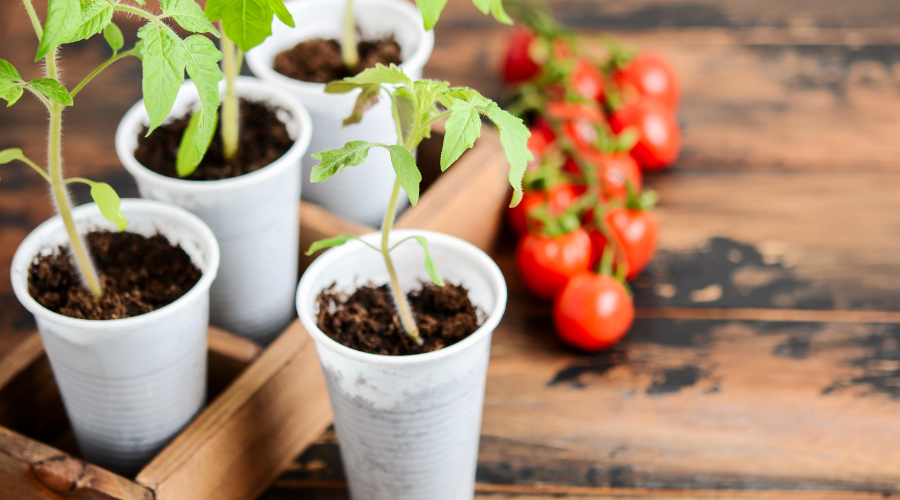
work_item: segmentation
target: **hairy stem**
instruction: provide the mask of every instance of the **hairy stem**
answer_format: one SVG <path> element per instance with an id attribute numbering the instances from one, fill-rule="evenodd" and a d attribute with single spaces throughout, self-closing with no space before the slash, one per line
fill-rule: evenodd
<path id="1" fill-rule="evenodd" d="M 235 90 L 235 80 L 240 70 L 240 65 L 243 54 L 227 36 L 222 36 L 221 45 L 223 56 L 222 65 L 226 80 L 226 93 L 222 108 L 221 124 L 224 154 L 226 161 L 232 161 L 237 153 L 239 142 L 239 103 L 237 94 Z"/>
<path id="2" fill-rule="evenodd" d="M 70 93 L 73 98 L 75 97 L 77 93 L 95 77 L 107 67 L 120 59 L 133 55 L 134 50 L 114 55 L 82 80 Z"/>
<path id="3" fill-rule="evenodd" d="M 77 231 L 72 216 L 70 203 L 62 175 L 61 153 L 62 112 L 65 107 L 55 103 L 50 112 L 50 122 L 48 158 L 50 181 L 54 200 L 67 232 L 76 264 L 88 287 L 95 298 L 101 298 L 102 290 L 98 276 L 81 237 Z"/>
<path id="4" fill-rule="evenodd" d="M 355 31 L 356 27 L 353 4 L 353 0 L 346 0 L 345 5 L 345 10 L 343 30 L 341 45 L 342 56 L 345 67 L 351 72 L 356 69 L 359 61 L 359 57 L 355 35 Z"/>
<path id="5" fill-rule="evenodd" d="M 39 19 L 36 13 L 32 4 L 31 0 L 23 0 L 23 3 L 27 11 L 35 32 L 39 40 L 43 34 L 43 30 L 40 23 Z"/>
<path id="6" fill-rule="evenodd" d="M 401 185 L 398 177 L 394 184 L 389 204 L 387 209 L 382 227 L 382 241 L 381 250 L 390 278 L 391 288 L 399 313 L 402 325 L 408 334 L 417 344 L 421 345 L 422 341 L 417 328 L 408 302 L 401 289 L 396 271 L 390 256 L 390 248 L 388 244 L 388 239 L 392 226 L 396 210 Z"/>

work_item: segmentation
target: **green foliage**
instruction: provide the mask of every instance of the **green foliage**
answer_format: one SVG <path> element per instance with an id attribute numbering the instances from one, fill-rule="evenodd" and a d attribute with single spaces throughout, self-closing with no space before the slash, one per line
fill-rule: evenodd
<path id="1" fill-rule="evenodd" d="M 81 4 L 79 0 L 48 0 L 48 8 L 46 20 L 35 61 L 38 61 L 59 45 L 70 41 L 77 34 L 81 18 Z"/>
<path id="2" fill-rule="evenodd" d="M 38 78 L 27 83 L 26 87 L 41 93 L 51 100 L 67 106 L 73 105 L 73 101 L 72 97 L 66 88 L 56 80 L 49 78 Z"/>
<path id="3" fill-rule="evenodd" d="M 364 244 L 377 251 L 378 249 L 353 235 L 348 234 L 345 234 L 334 237 L 320 240 L 313 243 L 305 253 L 305 255 L 309 256 L 318 251 L 323 249 L 342 245 L 351 239 L 359 241 Z"/>
<path id="4" fill-rule="evenodd" d="M 481 116 L 485 117 L 497 126 L 510 168 L 509 180 L 514 190 L 511 206 L 515 206 L 521 200 L 523 179 L 527 163 L 533 157 L 526 147 L 530 133 L 522 120 L 501 109 L 497 104 L 470 88 L 451 88 L 447 82 L 425 80 L 412 82 L 397 66 L 378 65 L 355 76 L 326 85 L 326 93 L 346 93 L 358 88 L 362 89 L 352 115 L 348 120 L 361 118 L 363 108 L 372 95 L 384 90 L 391 96 L 397 121 L 399 146 L 409 152 L 414 151 L 425 137 L 429 136 L 432 123 L 444 117 L 449 117 L 441 158 L 441 169 L 446 170 L 467 150 L 473 146 L 481 131 Z M 362 141 L 354 141 L 339 149 L 314 154 L 322 163 L 313 169 L 313 182 L 322 182 L 339 171 L 344 165 L 351 166 L 360 165 L 372 144 Z M 408 173 L 410 168 L 403 158 L 392 153 L 392 162 L 404 188 L 410 196 L 410 200 L 414 205 L 418 197 L 418 181 Z M 353 159 L 355 163 L 347 163 L 344 158 Z"/>
<path id="5" fill-rule="evenodd" d="M 8 148 L 10 149 L 0 150 L 0 165 L 8 163 L 15 160 L 25 161 L 25 156 L 20 148 Z"/>
<path id="6" fill-rule="evenodd" d="M 165 14 L 171 16 L 180 26 L 186 30 L 197 33 L 211 33 L 218 36 L 218 32 L 213 26 L 200 7 L 192 0 L 160 0 L 160 7 Z"/>
<path id="7" fill-rule="evenodd" d="M 120 204 L 120 198 L 112 187 L 106 183 L 100 182 L 96 182 L 84 180 L 91 188 L 91 196 L 105 218 L 109 221 L 116 225 L 118 231 L 124 231 L 127 226 L 128 220 L 121 211 Z"/>
<path id="8" fill-rule="evenodd" d="M 21 77 L 15 68 L 7 61 L 0 59 L 0 98 L 7 101 L 7 106 L 11 106 L 17 102 L 24 92 L 22 88 L 23 83 Z"/>
<path id="9" fill-rule="evenodd" d="M 115 23 L 110 22 L 103 30 L 104 37 L 107 42 L 115 54 L 124 46 L 124 39 L 121 31 Z"/>
<path id="10" fill-rule="evenodd" d="M 437 23 L 441 13 L 446 5 L 448 0 L 416 0 L 416 3 L 423 17 L 423 23 L 426 30 L 432 29 Z M 490 14 L 498 21 L 505 24 L 513 24 L 512 20 L 504 9 L 502 0 L 472 0 L 473 4 L 485 15 Z"/>
<path id="11" fill-rule="evenodd" d="M 395 172 L 399 180 L 401 185 L 406 192 L 412 205 L 416 206 L 419 196 L 419 185 L 422 179 L 420 172 L 411 153 L 402 146 L 396 145 L 387 146 Z"/>
<path id="12" fill-rule="evenodd" d="M 443 286 L 444 282 L 438 273 L 435 265 L 429 251 L 427 239 L 423 236 L 412 236 L 420 245 L 424 251 L 425 259 L 425 270 L 436 286 Z M 398 243 L 395 247 L 400 244 Z"/>
<path id="13" fill-rule="evenodd" d="M 187 127 L 182 137 L 177 154 L 176 161 L 176 170 L 179 177 L 186 177 L 190 175 L 195 171 L 201 160 L 198 154 L 198 148 L 192 147 L 201 118 L 201 113 L 197 112 L 192 115 Z"/>
<path id="14" fill-rule="evenodd" d="M 271 27 L 273 20 L 273 16 L 277 16 L 282 22 L 291 27 L 295 26 L 293 19 L 281 0 L 208 0 L 206 7 L 206 17 L 212 21 L 222 20 L 224 33 L 231 40 L 243 51 L 247 51 L 257 46 L 266 38 L 271 35 Z"/>

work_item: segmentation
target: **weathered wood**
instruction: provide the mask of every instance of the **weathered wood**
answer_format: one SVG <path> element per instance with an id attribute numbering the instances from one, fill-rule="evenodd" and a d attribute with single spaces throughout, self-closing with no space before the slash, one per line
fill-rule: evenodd
<path id="1" fill-rule="evenodd" d="M 321 433 L 331 422 L 331 410 L 324 381 L 313 342 L 297 320 L 221 395 L 137 476 L 137 482 L 153 490 L 157 500 L 236 500 L 256 497 L 276 478 L 282 468 Z"/>
<path id="2" fill-rule="evenodd" d="M 0 426 L 0 491 L 4 500 L 51 500 L 68 499 L 91 500 L 151 500 L 155 497 L 151 491 L 127 479 L 90 464 L 4 428 Z"/>

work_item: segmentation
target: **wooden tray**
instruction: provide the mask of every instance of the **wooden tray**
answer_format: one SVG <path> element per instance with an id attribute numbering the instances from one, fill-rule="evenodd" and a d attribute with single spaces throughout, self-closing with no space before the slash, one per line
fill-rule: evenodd
<path id="1" fill-rule="evenodd" d="M 297 320 L 265 351 L 255 344 L 215 328 L 209 330 L 209 381 L 211 402 L 194 421 L 131 480 L 79 459 L 76 447 L 49 364 L 37 333 L 0 361 L 0 482 L 3 500 L 85 499 L 232 500 L 257 498 L 330 424 L 333 417 L 313 342 Z M 507 165 L 496 131 L 486 126 L 475 146 L 444 174 L 439 171 L 439 160 L 444 130 L 442 124 L 435 125 L 433 137 L 423 142 L 418 154 L 423 173 L 423 193 L 417 206 L 409 208 L 398 218 L 395 227 L 428 229 L 458 236 L 488 251 L 496 242 L 509 192 L 505 174 Z M 318 239 L 347 233 L 364 234 L 376 229 L 340 218 L 315 205 L 301 202 L 301 248 Z M 301 270 L 315 257 L 301 257 Z"/>

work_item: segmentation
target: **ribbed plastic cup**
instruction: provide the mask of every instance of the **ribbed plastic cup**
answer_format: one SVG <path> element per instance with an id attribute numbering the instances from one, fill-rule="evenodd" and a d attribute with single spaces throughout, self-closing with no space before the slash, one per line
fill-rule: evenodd
<path id="1" fill-rule="evenodd" d="M 381 254 L 355 241 L 327 251 L 314 261 L 301 278 L 297 296 L 297 309 L 302 323 L 314 340 L 328 386 L 340 448 L 351 496 L 355 500 L 470 500 L 473 496 L 485 385 L 492 333 L 505 311 L 507 292 L 504 278 L 494 262 L 478 248 L 455 237 L 426 231 L 398 230 L 392 233 L 391 244 L 414 234 L 427 236 L 430 250 L 440 273 L 448 283 L 461 284 L 468 288 L 470 300 L 487 315 L 480 329 L 461 342 L 434 352 L 407 356 L 383 356 L 356 351 L 334 341 L 316 326 L 316 298 L 320 291 L 336 282 L 339 288 L 348 291 L 369 281 L 376 284 L 389 282 Z M 403 243 L 392 254 L 404 290 L 409 290 L 428 280 L 421 247 L 414 240 Z M 380 232 L 362 236 L 368 243 L 380 244 Z"/>
<path id="2" fill-rule="evenodd" d="M 13 289 L 18 299 L 34 316 L 82 456 L 86 460 L 117 472 L 129 474 L 137 471 L 189 422 L 202 407 L 206 396 L 207 339 L 209 291 L 219 266 L 219 249 L 212 231 L 197 217 L 182 209 L 154 201 L 125 199 L 121 209 L 129 220 L 128 231 L 148 236 L 160 233 L 172 243 L 180 245 L 203 274 L 199 282 L 180 299 L 153 312 L 130 318 L 104 321 L 75 319 L 58 314 L 43 307 L 30 296 L 27 287 L 28 269 L 36 256 L 53 251 L 68 241 L 61 219 L 57 216 L 40 225 L 22 243 L 14 256 L 11 271 Z M 93 203 L 78 207 L 72 212 L 80 233 L 99 228 L 115 231 Z"/>
<path id="3" fill-rule="evenodd" d="M 299 208 L 301 159 L 306 152 L 312 134 L 310 117 L 304 107 L 290 92 L 254 78 L 240 76 L 235 83 L 238 96 L 254 101 L 271 103 L 278 110 L 296 144 L 283 156 L 260 170 L 234 178 L 212 181 L 189 181 L 160 175 L 141 165 L 134 157 L 138 136 L 149 121 L 142 100 L 133 106 L 121 121 L 116 134 L 116 150 L 124 166 L 136 179 L 142 197 L 163 201 L 184 208 L 197 215 L 212 228 L 221 246 L 222 265 L 211 292 L 211 323 L 231 332 L 265 345 L 275 338 L 295 317 L 293 297 L 298 278 L 299 244 Z M 199 104 L 195 84 L 188 82 L 180 89 L 171 116 L 180 116 Z"/>
<path id="4" fill-rule="evenodd" d="M 360 123 L 344 127 L 341 122 L 351 114 L 358 91 L 345 94 L 325 94 L 325 84 L 298 81 L 276 72 L 272 66 L 276 55 L 302 41 L 314 38 L 341 38 L 345 2 L 330 0 L 291 1 L 286 4 L 296 23 L 296 28 L 290 28 L 277 20 L 272 24 L 273 35 L 246 54 L 247 63 L 256 76 L 289 90 L 300 98 L 311 114 L 314 129 L 309 154 L 339 148 L 349 141 L 360 140 L 388 144 L 397 144 L 397 136 L 389 99 L 383 95 L 379 102 L 367 111 Z M 388 152 L 381 148 L 373 148 L 363 165 L 346 169 L 323 183 L 310 183 L 311 169 L 320 162 L 307 155 L 303 159 L 303 199 L 317 204 L 343 217 L 378 227 L 389 202 L 394 176 Z M 354 0 L 356 20 L 364 38 L 379 38 L 393 35 L 400 46 L 403 62 L 400 67 L 414 80 L 421 79 L 423 68 L 434 46 L 434 33 L 424 30 L 421 16 L 413 3 L 402 0 Z M 401 204 L 406 202 L 406 196 L 401 196 Z"/>

